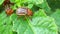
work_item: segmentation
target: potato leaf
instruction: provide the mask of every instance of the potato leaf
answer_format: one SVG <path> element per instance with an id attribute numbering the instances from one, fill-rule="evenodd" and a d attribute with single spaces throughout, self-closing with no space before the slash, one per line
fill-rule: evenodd
<path id="1" fill-rule="evenodd" d="M 1 4 L 5 1 L 4 0 L 0 0 L 0 5 L 3 5 Z"/>

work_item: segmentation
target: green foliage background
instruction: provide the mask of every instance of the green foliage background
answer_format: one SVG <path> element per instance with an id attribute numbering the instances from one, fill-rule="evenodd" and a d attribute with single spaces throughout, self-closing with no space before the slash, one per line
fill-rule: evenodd
<path id="1" fill-rule="evenodd" d="M 30 17 L 30 18 L 26 16 L 21 17 L 18 19 L 17 20 L 18 17 L 16 13 L 14 13 L 11 15 L 7 17 L 7 14 L 6 14 L 3 6 L 2 5 L 4 1 L 5 0 L 0 0 L 0 34 L 60 34 L 60 0 L 11 0 L 9 1 L 15 4 L 10 7 L 15 11 L 16 11 L 17 7 L 19 7 L 23 6 L 28 8 L 32 10 L 33 12 L 33 16 Z M 33 20 L 30 19 L 31 17 L 32 19 Z M 26 18 L 25 20 L 23 19 Z"/>

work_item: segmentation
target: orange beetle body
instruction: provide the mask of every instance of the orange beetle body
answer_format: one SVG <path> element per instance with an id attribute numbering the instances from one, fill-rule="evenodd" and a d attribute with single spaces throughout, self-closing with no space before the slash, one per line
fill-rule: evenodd
<path id="1" fill-rule="evenodd" d="M 20 7 L 22 8 L 18 8 L 16 11 L 16 14 L 19 15 L 23 15 L 32 16 L 33 14 L 33 12 L 29 9 L 24 7 Z"/>
<path id="2" fill-rule="evenodd" d="M 33 13 L 29 8 L 27 12 L 29 12 L 27 14 L 28 16 L 32 16 L 33 14 Z"/>
<path id="3" fill-rule="evenodd" d="M 11 8 L 7 8 L 6 10 L 6 14 L 9 15 L 10 15 L 14 12 L 13 11 Z"/>

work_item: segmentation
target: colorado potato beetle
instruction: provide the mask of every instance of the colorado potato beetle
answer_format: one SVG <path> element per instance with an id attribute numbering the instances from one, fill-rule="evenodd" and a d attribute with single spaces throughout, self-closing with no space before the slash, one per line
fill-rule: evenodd
<path id="1" fill-rule="evenodd" d="M 6 10 L 5 10 L 7 15 L 11 15 L 13 12 L 13 10 L 12 9 L 8 7 Z"/>
<path id="2" fill-rule="evenodd" d="M 33 12 L 29 9 L 24 7 L 20 7 L 22 8 L 18 8 L 16 11 L 16 14 L 19 15 L 23 15 L 32 16 L 33 14 Z"/>

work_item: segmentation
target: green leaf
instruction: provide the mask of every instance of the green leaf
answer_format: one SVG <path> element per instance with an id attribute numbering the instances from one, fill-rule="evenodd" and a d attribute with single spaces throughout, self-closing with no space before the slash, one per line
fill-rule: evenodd
<path id="1" fill-rule="evenodd" d="M 6 0 L 0 0 L 0 5 L 2 5 L 2 3 Z"/>
<path id="2" fill-rule="evenodd" d="M 41 4 L 38 4 L 37 6 L 43 9 L 44 9 L 48 14 L 51 9 L 48 4 L 47 1 L 48 0 L 43 0 L 45 1 Z"/>
<path id="3" fill-rule="evenodd" d="M 43 9 L 42 9 L 38 10 L 38 11 L 34 13 L 33 17 L 46 17 L 48 15 L 45 14 Z"/>
<path id="4" fill-rule="evenodd" d="M 10 17 L 7 17 L 6 13 L 5 12 L 5 11 L 1 13 L 0 16 L 0 34 L 13 34 L 12 31 L 12 25 Z"/>
<path id="5" fill-rule="evenodd" d="M 39 4 L 41 4 L 45 1 L 43 0 L 36 0 L 38 1 L 34 0 L 28 0 L 28 3 Z"/>
<path id="6" fill-rule="evenodd" d="M 20 18 L 19 20 L 15 20 L 13 26 L 13 31 L 15 31 L 19 34 L 57 34 L 57 27 L 54 21 L 54 19 L 47 17 L 36 17 L 31 20 L 33 21 L 28 20 L 26 21 Z"/>
<path id="7" fill-rule="evenodd" d="M 33 4 L 28 4 L 28 8 L 30 8 L 30 10 L 33 6 Z"/>
<path id="8" fill-rule="evenodd" d="M 47 17 L 36 17 L 35 19 L 34 17 L 30 23 L 30 25 L 35 34 L 57 34 L 57 29 L 56 25 L 54 21 L 54 19 Z"/>
<path id="9" fill-rule="evenodd" d="M 16 20 L 18 17 L 15 13 L 10 16 L 12 21 Z"/>
<path id="10" fill-rule="evenodd" d="M 10 0 L 10 2 L 15 3 L 15 0 Z"/>
<path id="11" fill-rule="evenodd" d="M 6 17 L 5 11 L 4 13 L 3 11 L 0 15 L 0 23 L 1 21 L 0 25 L 2 25 L 4 21 L 4 20 Z"/>
<path id="12" fill-rule="evenodd" d="M 55 13 L 51 14 L 51 17 L 55 18 L 56 23 L 58 27 L 59 33 L 60 31 L 60 9 L 57 9 Z"/>

